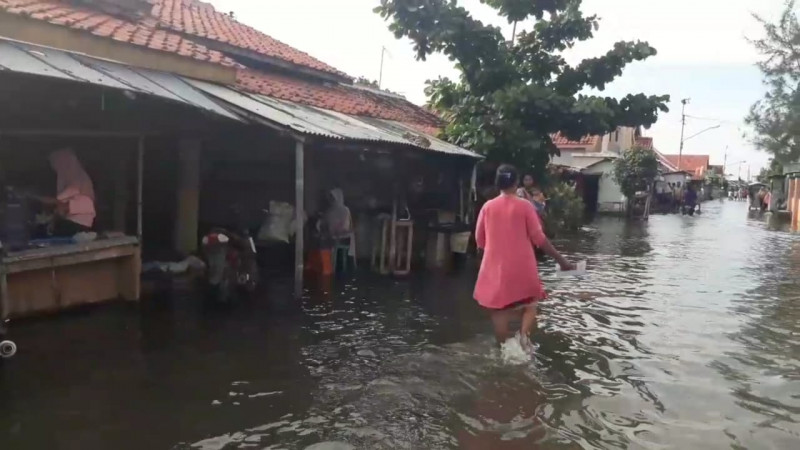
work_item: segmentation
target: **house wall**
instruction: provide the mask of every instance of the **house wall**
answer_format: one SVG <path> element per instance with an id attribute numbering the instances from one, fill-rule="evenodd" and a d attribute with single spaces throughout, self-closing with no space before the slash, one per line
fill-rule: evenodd
<path id="1" fill-rule="evenodd" d="M 624 203 L 624 197 L 619 186 L 613 179 L 613 161 L 604 161 L 588 168 L 583 172 L 589 175 L 600 175 L 598 198 L 598 212 L 605 213 L 614 213 L 623 211 Z"/>
<path id="2" fill-rule="evenodd" d="M 228 84 L 234 84 L 236 80 L 236 68 L 184 57 L 175 53 L 153 50 L 80 31 L 42 21 L 0 11 L 0 36 L 32 43 L 119 61 L 139 67 L 175 73 L 194 78 Z"/>
<path id="3" fill-rule="evenodd" d="M 607 142 L 607 151 L 618 154 L 633 147 L 635 143 L 635 135 L 636 129 L 631 127 L 620 127 L 615 131 L 604 136 L 604 142 Z"/>

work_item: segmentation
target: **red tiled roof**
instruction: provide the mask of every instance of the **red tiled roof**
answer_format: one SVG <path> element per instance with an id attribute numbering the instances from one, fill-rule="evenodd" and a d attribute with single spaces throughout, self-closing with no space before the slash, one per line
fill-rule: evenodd
<path id="1" fill-rule="evenodd" d="M 638 137 L 636 140 L 636 146 L 647 150 L 653 150 L 654 146 L 653 145 L 653 138 L 651 137 Z"/>
<path id="2" fill-rule="evenodd" d="M 577 141 L 571 140 L 566 137 L 560 133 L 555 133 L 550 136 L 553 142 L 556 146 L 560 148 L 579 147 L 590 147 L 595 146 L 600 138 L 600 136 L 586 136 Z"/>
<path id="3" fill-rule="evenodd" d="M 319 83 L 245 69 L 238 72 L 237 83 L 240 88 L 255 93 L 352 115 L 372 117 L 398 121 L 425 127 L 429 135 L 434 129 L 438 130 L 441 125 L 440 119 L 436 116 L 402 98 L 379 94 L 366 90 L 333 83 Z"/>
<path id="4" fill-rule="evenodd" d="M 686 171 L 692 174 L 696 177 L 703 177 L 708 169 L 710 161 L 710 155 L 687 155 L 685 154 L 681 156 L 677 155 L 664 155 L 665 157 L 672 165 L 680 170 Z M 678 163 L 680 158 L 680 166 Z"/>
<path id="5" fill-rule="evenodd" d="M 147 22 L 135 23 L 121 20 L 104 13 L 64 3 L 58 0 L 0 0 L 0 11 L 23 16 L 91 33 L 95 35 L 156 50 L 174 53 L 179 55 L 213 63 L 231 66 L 237 63 L 218 52 L 184 38 L 179 34 L 157 29 Z"/>
<path id="6" fill-rule="evenodd" d="M 264 56 L 280 59 L 297 65 L 332 74 L 349 78 L 346 74 L 316 59 L 305 53 L 279 41 L 253 28 L 239 22 L 227 15 L 216 11 L 212 5 L 198 0 L 154 0 L 152 15 L 158 19 L 161 26 L 182 33 L 216 41 L 236 47 L 252 51 Z"/>
<path id="7" fill-rule="evenodd" d="M 21 15 L 78 30 L 89 32 L 97 36 L 209 62 L 237 67 L 237 85 L 242 89 L 281 99 L 314 106 L 352 115 L 372 117 L 399 121 L 428 134 L 437 135 L 443 123 L 438 116 L 399 97 L 382 94 L 344 84 L 307 81 L 303 79 L 248 69 L 222 54 L 192 41 L 192 35 L 231 44 L 310 68 L 334 74 L 345 75 L 305 54 L 215 11 L 212 6 L 193 0 L 154 0 L 153 13 L 163 22 L 167 18 L 174 19 L 168 25 L 177 32 L 158 28 L 156 17 L 147 17 L 136 23 L 119 19 L 99 11 L 66 3 L 60 0 L 0 0 L 0 12 Z"/>

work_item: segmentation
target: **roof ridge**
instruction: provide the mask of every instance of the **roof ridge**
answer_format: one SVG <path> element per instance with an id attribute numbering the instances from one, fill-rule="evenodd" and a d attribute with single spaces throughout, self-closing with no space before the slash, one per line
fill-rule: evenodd
<path id="1" fill-rule="evenodd" d="M 345 84 L 327 81 L 321 82 L 302 79 L 274 73 L 269 73 L 251 69 L 244 69 L 237 72 L 237 86 L 245 91 L 351 115 L 370 117 L 415 124 L 429 128 L 441 128 L 442 122 L 440 118 L 405 99 L 384 96 Z"/>
<path id="2" fill-rule="evenodd" d="M 332 74 L 349 79 L 353 77 L 315 57 L 280 40 L 217 9 L 213 4 L 199 0 L 153 0 L 152 16 L 158 19 L 159 27 L 179 32 L 185 35 L 207 39 L 244 50 L 250 51 L 269 58 L 275 58 L 302 67 L 328 74 Z M 196 14 L 188 15 L 182 13 L 184 8 Z"/>

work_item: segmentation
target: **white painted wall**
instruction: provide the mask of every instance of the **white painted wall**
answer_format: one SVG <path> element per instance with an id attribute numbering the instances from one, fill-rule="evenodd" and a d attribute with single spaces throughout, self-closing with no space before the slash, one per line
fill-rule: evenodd
<path id="1" fill-rule="evenodd" d="M 624 210 L 620 205 L 621 202 L 624 206 L 625 199 L 618 184 L 613 180 L 613 161 L 608 160 L 600 163 L 586 169 L 584 172 L 591 175 L 600 175 L 598 198 L 598 212 L 621 212 Z"/>

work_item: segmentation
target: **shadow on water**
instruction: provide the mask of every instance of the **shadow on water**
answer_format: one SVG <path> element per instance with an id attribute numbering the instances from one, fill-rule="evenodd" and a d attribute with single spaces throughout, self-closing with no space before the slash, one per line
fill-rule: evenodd
<path id="1" fill-rule="evenodd" d="M 203 312 L 191 291 L 181 291 L 148 307 L 116 306 L 61 318 L 18 324 L 15 331 L 22 353 L 0 370 L 0 448 L 27 449 L 359 449 L 463 448 L 467 449 L 598 448 L 795 448 L 800 436 L 800 289 L 793 276 L 800 267 L 800 242 L 794 236 L 768 231 L 765 221 L 749 218 L 741 203 L 707 204 L 701 217 L 653 216 L 647 224 L 605 218 L 555 243 L 576 259 L 588 259 L 591 273 L 580 279 L 556 278 L 551 260 L 539 267 L 551 298 L 541 304 L 536 358 L 527 364 L 509 364 L 494 346 L 487 318 L 471 299 L 476 267 L 471 263 L 460 275 L 391 280 L 364 274 L 330 283 L 310 283 L 303 301 L 289 300 L 290 285 L 271 284 L 255 300 L 228 311 Z"/>

